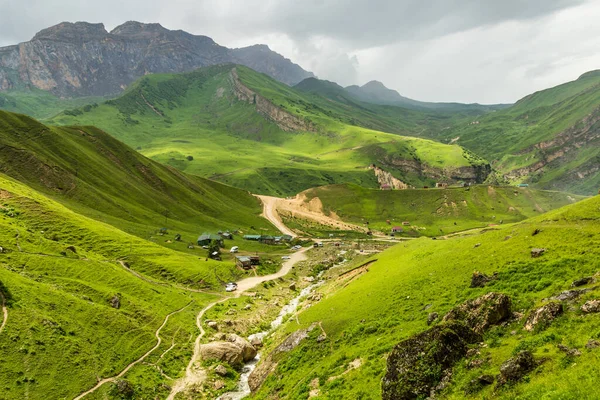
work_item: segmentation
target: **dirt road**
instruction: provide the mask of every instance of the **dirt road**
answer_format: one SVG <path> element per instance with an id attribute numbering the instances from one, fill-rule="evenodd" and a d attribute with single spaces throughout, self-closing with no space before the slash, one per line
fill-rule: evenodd
<path id="1" fill-rule="evenodd" d="M 322 225 L 341 230 L 349 230 L 363 232 L 367 231 L 366 227 L 342 221 L 334 215 L 325 215 L 322 204 L 318 196 L 308 201 L 304 192 L 291 199 L 287 199 L 268 196 L 256 195 L 263 203 L 263 216 L 273 223 L 276 227 L 282 231 L 290 232 L 289 234 L 295 236 L 293 232 L 283 224 L 279 215 L 278 211 L 289 213 L 293 216 L 314 221 Z"/>
<path id="2" fill-rule="evenodd" d="M 271 222 L 281 233 L 292 236 L 293 237 L 298 236 L 282 222 L 280 217 L 277 211 L 277 206 L 278 202 L 282 199 L 275 197 L 259 195 L 254 195 L 257 197 L 263 202 L 263 212 L 262 216 Z"/>

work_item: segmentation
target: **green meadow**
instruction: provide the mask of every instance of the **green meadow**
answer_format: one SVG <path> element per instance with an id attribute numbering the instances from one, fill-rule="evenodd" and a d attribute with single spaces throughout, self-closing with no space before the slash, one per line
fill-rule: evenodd
<path id="1" fill-rule="evenodd" d="M 353 185 L 333 185 L 308 190 L 304 193 L 308 202 L 317 196 L 322 203 L 325 214 L 333 213 L 345 221 L 366 226 L 367 221 L 371 229 L 389 233 L 393 227 L 401 227 L 404 231 L 394 236 L 443 236 L 444 234 L 517 222 L 583 199 L 584 197 L 565 193 L 504 186 L 477 185 L 465 188 L 461 187 L 396 190 L 373 190 Z M 402 222 L 408 222 L 409 226 L 403 226 Z"/>

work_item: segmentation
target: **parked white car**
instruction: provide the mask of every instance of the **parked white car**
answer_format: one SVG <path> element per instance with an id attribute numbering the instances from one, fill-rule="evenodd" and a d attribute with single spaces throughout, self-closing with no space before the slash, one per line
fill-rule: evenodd
<path id="1" fill-rule="evenodd" d="M 226 292 L 232 292 L 236 290 L 237 290 L 237 284 L 233 282 L 230 282 L 229 284 L 228 282 L 225 288 Z"/>
<path id="2" fill-rule="evenodd" d="M 230 253 L 237 253 L 239 251 L 239 247 L 238 246 L 234 246 L 230 249 Z"/>
<path id="3" fill-rule="evenodd" d="M 292 257 L 288 256 L 282 256 L 281 258 L 284 260 L 288 260 Z"/>

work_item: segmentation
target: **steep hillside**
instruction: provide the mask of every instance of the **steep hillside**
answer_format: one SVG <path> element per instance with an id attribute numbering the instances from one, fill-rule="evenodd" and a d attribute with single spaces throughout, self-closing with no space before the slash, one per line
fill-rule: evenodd
<path id="1" fill-rule="evenodd" d="M 311 189 L 302 194 L 307 202 L 319 201 L 325 213 L 334 215 L 344 221 L 363 225 L 368 222 L 371 229 L 391 233 L 393 227 L 400 227 L 403 232 L 396 232 L 394 236 L 437 236 L 470 229 L 517 222 L 580 200 L 581 196 L 569 195 L 565 193 L 544 191 L 523 188 L 484 186 L 474 186 L 466 188 L 387 190 L 372 190 L 353 185 L 335 185 Z M 406 226 L 402 222 L 409 222 Z"/>
<path id="2" fill-rule="evenodd" d="M 125 233 L 112 226 L 80 215 L 26 186 L 0 173 L 0 290 L 7 303 L 7 321 L 0 333 L 0 346 L 3 350 L 0 377 L 3 399 L 25 399 L 72 398 L 95 385 L 100 378 L 112 377 L 157 345 L 155 332 L 166 321 L 159 333 L 163 343 L 146 357 L 147 365 L 137 364 L 125 378 L 142 393 L 169 393 L 162 385 L 164 381 L 154 364 L 164 368 L 164 373 L 177 375 L 185 365 L 190 348 L 189 339 L 195 332 L 195 313 L 216 296 L 183 288 L 182 283 L 187 282 L 197 287 L 220 286 L 214 271 L 226 278 L 229 268 L 216 262 L 199 262 L 197 256 L 169 249 Z M 108 382 L 101 390 L 105 394 L 116 387 Z M 158 359 L 172 343 L 176 343 L 163 360 Z"/>
<path id="3" fill-rule="evenodd" d="M 41 31 L 30 41 L 16 45 L 0 48 L 0 91 L 19 90 L 35 88 L 50 92 L 60 97 L 101 96 L 117 94 L 136 79 L 149 73 L 169 73 L 190 71 L 200 67 L 228 62 L 243 64 L 270 75 L 287 84 L 294 84 L 313 75 L 264 46 L 255 46 L 232 50 L 217 44 L 209 37 L 193 35 L 180 30 L 170 31 L 157 24 L 146 24 L 130 21 L 114 28 L 110 33 L 105 30 L 104 25 L 84 22 L 71 23 L 65 22 Z"/>
<path id="4" fill-rule="evenodd" d="M 505 399 L 572 398 L 593 399 L 600 395 L 594 379 L 599 372 L 598 314 L 594 312 L 600 293 L 597 285 L 600 253 L 600 197 L 596 197 L 516 224 L 504 226 L 475 236 L 435 241 L 425 238 L 405 242 L 373 257 L 369 263 L 334 268 L 326 272 L 327 282 L 309 301 L 312 305 L 288 321 L 283 332 L 270 339 L 261 358 L 263 362 L 250 377 L 251 387 L 263 384 L 250 398 L 265 399 L 275 396 L 284 399 L 306 398 L 309 394 L 323 398 L 350 399 L 382 399 L 382 379 L 385 375 L 385 399 L 429 397 L 431 388 L 438 398 L 500 398 Z M 450 309 L 489 293 L 500 293 L 485 298 L 449 313 Z M 285 345 L 276 347 L 291 332 L 297 332 Z M 472 282 L 474 270 L 486 275 Z M 483 337 L 472 341 L 468 337 L 482 333 Z M 546 250 L 540 255 L 531 251 L 537 248 Z M 485 303 L 486 299 L 498 299 L 498 303 Z M 464 331 L 463 336 L 455 336 L 458 328 Z M 478 308 L 477 304 L 488 304 L 489 308 Z M 546 304 L 545 311 L 533 312 Z M 277 347 L 274 357 L 267 354 Z"/>
<path id="5" fill-rule="evenodd" d="M 98 220 L 106 222 L 146 239 L 159 229 L 164 227 L 181 234 L 186 242 L 179 245 L 183 249 L 204 231 L 233 230 L 240 229 L 246 231 L 275 230 L 259 216 L 262 210 L 259 200 L 244 191 L 200 178 L 184 174 L 173 168 L 163 166 L 146 158 L 97 128 L 89 127 L 58 128 L 44 125 L 28 117 L 0 111 L 0 171 L 40 191 L 73 209 Z"/>
<path id="6" fill-rule="evenodd" d="M 600 185 L 600 134 L 598 122 L 600 118 L 600 74 L 596 71 L 582 75 L 578 80 L 526 96 L 512 107 L 465 122 L 432 136 L 447 142 L 458 143 L 492 161 L 494 167 L 500 170 L 510 182 L 529 182 L 540 188 L 571 191 L 586 194 L 596 193 Z"/>
<path id="7" fill-rule="evenodd" d="M 369 166 L 375 163 L 415 186 L 430 185 L 438 179 L 460 180 L 478 182 L 484 181 L 491 170 L 485 161 L 459 147 L 384 133 L 352 124 L 353 119 L 364 118 L 364 125 L 386 126 L 416 125 L 413 121 L 398 116 L 382 120 L 368 109 L 346 108 L 338 103 L 331 103 L 322 97 L 305 94 L 245 67 L 232 65 L 223 65 L 201 69 L 192 73 L 173 75 L 153 75 L 145 77 L 129 88 L 121 97 L 98 105 L 68 111 L 52 119 L 53 123 L 64 125 L 93 125 L 101 128 L 150 157 L 184 171 L 214 179 L 261 194 L 289 195 L 319 185 L 348 182 L 368 187 L 380 187 L 377 178 Z M 406 110 L 407 115 L 420 117 L 419 113 Z M 411 165 L 405 171 L 403 164 Z"/>

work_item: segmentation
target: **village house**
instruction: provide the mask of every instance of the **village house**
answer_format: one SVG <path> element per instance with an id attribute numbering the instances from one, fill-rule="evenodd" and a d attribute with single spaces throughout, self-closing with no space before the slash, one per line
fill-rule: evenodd
<path id="1" fill-rule="evenodd" d="M 243 238 L 245 240 L 259 241 L 259 240 L 261 237 L 261 235 L 244 235 Z"/>
<path id="2" fill-rule="evenodd" d="M 448 183 L 442 182 L 438 182 L 435 187 L 438 188 L 446 188 L 448 187 Z"/>
<path id="3" fill-rule="evenodd" d="M 218 235 L 208 233 L 204 233 L 198 238 L 197 243 L 200 246 L 208 246 L 215 243 L 222 247 L 224 246 L 224 242 L 222 237 Z"/>
<path id="4" fill-rule="evenodd" d="M 394 226 L 392 229 L 392 233 L 401 233 L 403 232 L 403 228 L 399 226 Z"/>
<path id="5" fill-rule="evenodd" d="M 252 265 L 250 257 L 246 256 L 236 256 L 236 265 L 241 268 L 245 269 L 249 269 L 253 266 Z"/>

